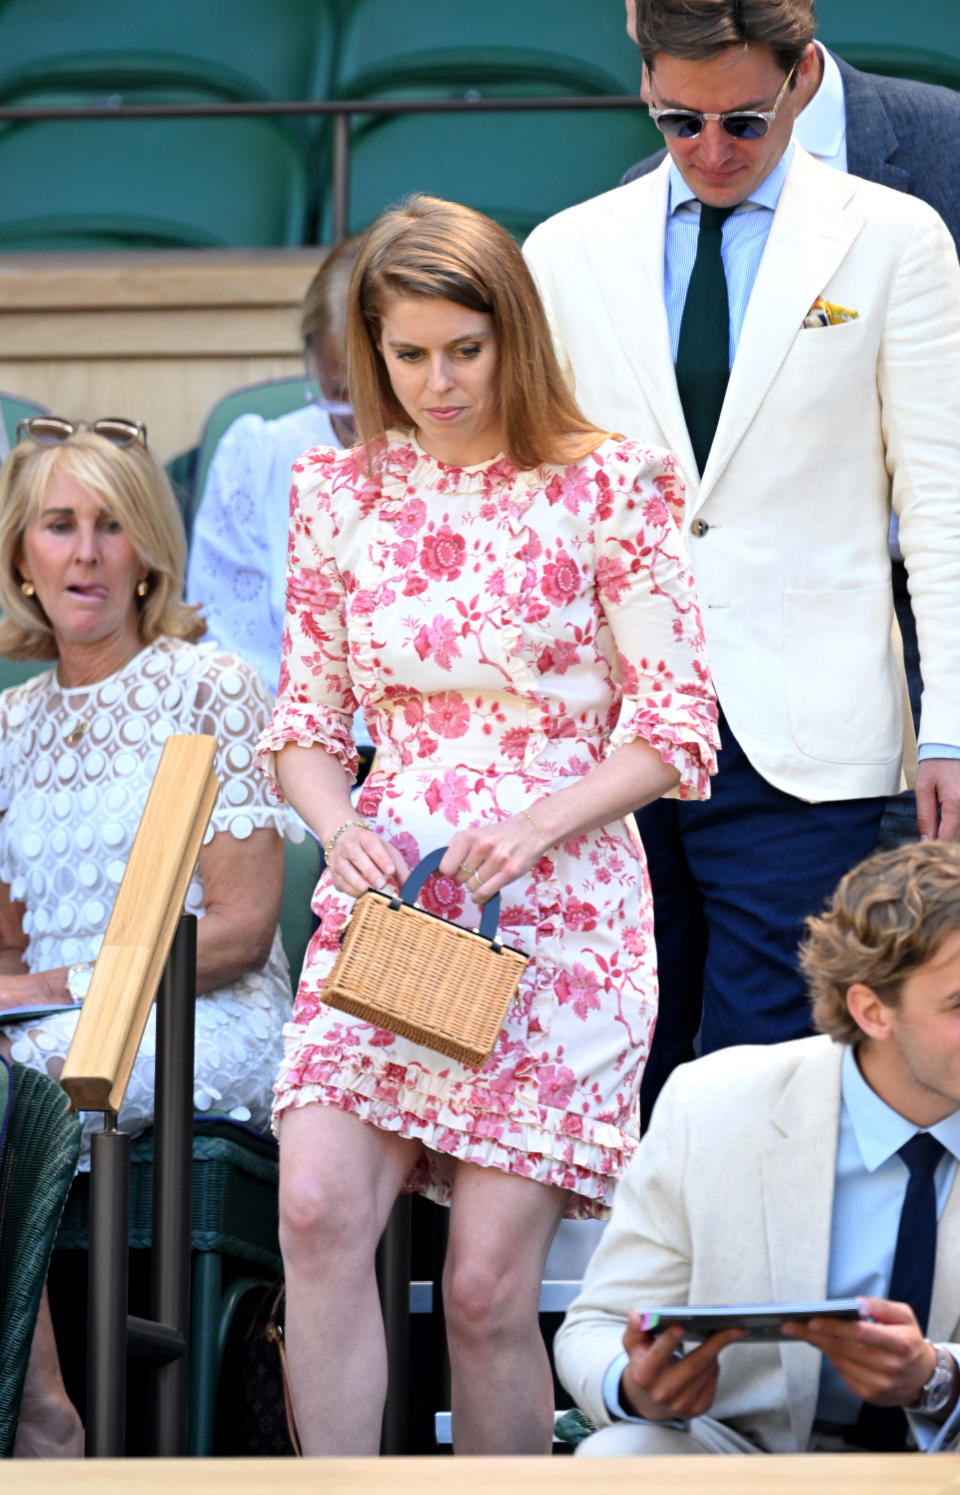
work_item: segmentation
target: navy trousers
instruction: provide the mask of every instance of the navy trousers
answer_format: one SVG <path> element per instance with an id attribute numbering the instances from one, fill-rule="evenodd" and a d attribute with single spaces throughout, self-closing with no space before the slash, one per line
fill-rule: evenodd
<path id="1" fill-rule="evenodd" d="M 810 1005 L 795 957 L 806 915 L 820 911 L 844 872 L 874 850 L 886 800 L 882 797 L 810 805 L 770 785 L 755 771 L 721 714 L 719 766 L 708 802 L 658 801 L 638 812 L 637 820 L 647 857 L 653 892 L 659 976 L 659 1014 L 641 1089 L 641 1114 L 644 1127 L 660 1089 L 676 1065 L 694 1058 L 697 1030 L 702 1054 L 739 1043 L 773 1043 L 806 1035 L 810 1030 Z"/>

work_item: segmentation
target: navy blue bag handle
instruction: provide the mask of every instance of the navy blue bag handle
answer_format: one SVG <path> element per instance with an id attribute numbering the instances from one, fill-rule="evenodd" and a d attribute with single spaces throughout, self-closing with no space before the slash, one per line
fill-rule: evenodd
<path id="1" fill-rule="evenodd" d="M 398 899 L 414 905 L 428 877 L 437 870 L 448 847 L 444 846 L 427 854 L 411 872 L 399 892 Z M 479 934 L 493 943 L 497 949 L 500 943 L 496 938 L 500 911 L 500 896 L 497 892 L 483 906 Z"/>

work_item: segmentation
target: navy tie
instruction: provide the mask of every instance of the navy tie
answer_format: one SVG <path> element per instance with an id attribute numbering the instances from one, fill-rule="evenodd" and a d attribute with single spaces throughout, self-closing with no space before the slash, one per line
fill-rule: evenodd
<path id="1" fill-rule="evenodd" d="M 922 1333 L 926 1333 L 932 1295 L 936 1250 L 937 1219 L 934 1174 L 945 1150 L 943 1144 L 927 1132 L 918 1132 L 898 1150 L 910 1173 L 901 1212 L 888 1296 L 889 1300 L 908 1303 L 913 1310 Z M 902 1449 L 906 1440 L 907 1420 L 900 1408 L 879 1407 L 864 1403 L 850 1438 L 861 1447 L 885 1451 Z"/>
<path id="2" fill-rule="evenodd" d="M 714 438 L 729 379 L 729 316 L 728 293 L 721 252 L 723 223 L 733 209 L 701 204 L 697 248 L 682 315 L 675 368 L 678 390 L 698 470 L 703 474 Z"/>

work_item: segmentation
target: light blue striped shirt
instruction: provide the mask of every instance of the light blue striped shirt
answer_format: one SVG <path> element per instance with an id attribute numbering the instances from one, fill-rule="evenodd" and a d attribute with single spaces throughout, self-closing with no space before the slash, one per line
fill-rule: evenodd
<path id="1" fill-rule="evenodd" d="M 727 284 L 730 318 L 730 364 L 734 360 L 747 308 L 782 188 L 795 151 L 791 143 L 773 170 L 746 201 L 738 205 L 723 225 L 721 250 Z M 683 309 L 696 254 L 699 230 L 700 204 L 681 176 L 675 164 L 671 161 L 665 244 L 664 291 L 673 360 L 676 360 Z"/>

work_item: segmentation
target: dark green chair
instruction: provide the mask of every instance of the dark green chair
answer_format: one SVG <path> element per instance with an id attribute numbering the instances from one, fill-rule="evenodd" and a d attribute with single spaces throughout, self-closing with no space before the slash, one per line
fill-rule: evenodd
<path id="1" fill-rule="evenodd" d="M 638 51 L 625 33 L 623 0 L 484 0 L 483 4 L 457 5 L 445 0 L 414 0 L 414 4 L 398 5 L 395 0 L 352 0 L 343 21 L 342 39 L 335 74 L 336 95 L 342 97 L 418 96 L 439 87 L 460 94 L 637 93 L 641 83 Z"/>
<path id="2" fill-rule="evenodd" d="M 306 405 L 305 377 L 301 374 L 298 378 L 271 380 L 245 386 L 223 397 L 209 412 L 202 433 L 195 467 L 193 510 L 194 514 L 202 496 L 210 463 L 217 445 L 228 428 L 242 415 L 249 413 L 259 414 L 265 420 L 274 419 Z"/>
<path id="3" fill-rule="evenodd" d="M 336 43 L 336 18 L 326 0 L 201 0 L 120 7 L 113 0 L 5 0 L 0 9 L 0 100 L 19 103 L 102 97 L 120 101 L 143 101 L 147 98 L 296 99 L 324 96 L 329 86 Z"/>
<path id="4" fill-rule="evenodd" d="M 954 0 L 915 0 L 907 6 L 900 0 L 817 0 L 817 37 L 856 68 L 960 89 L 960 5 Z"/>
<path id="5" fill-rule="evenodd" d="M 26 400 L 18 396 L 0 392 L 0 414 L 8 443 L 12 448 L 17 438 L 17 426 L 21 420 L 36 415 L 48 413 L 44 406 Z"/>
<path id="6" fill-rule="evenodd" d="M 505 114 L 406 115 L 365 123 L 355 130 L 352 146 L 349 233 L 359 232 L 386 208 L 415 190 L 465 202 L 489 215 L 521 239 L 550 214 L 612 188 L 627 167 L 662 146 L 662 139 L 642 105 L 634 110 Z M 321 237 L 328 241 L 332 235 L 331 204 L 325 204 Z"/>
<path id="7" fill-rule="evenodd" d="M 7 1122 L 0 1164 L 0 1457 L 9 1457 L 12 1453 L 37 1315 L 59 1221 L 75 1172 L 80 1146 L 80 1118 L 67 1112 L 67 1098 L 59 1085 L 46 1074 L 0 1060 L 0 1091 L 0 1114 L 0 1131 L 6 1114 Z"/>
<path id="8" fill-rule="evenodd" d="M 0 250 L 23 252 L 38 250 L 215 248 L 298 245 L 304 237 L 307 205 L 307 169 L 303 144 L 270 120 L 242 118 L 206 119 L 31 122 L 0 131 Z"/>

